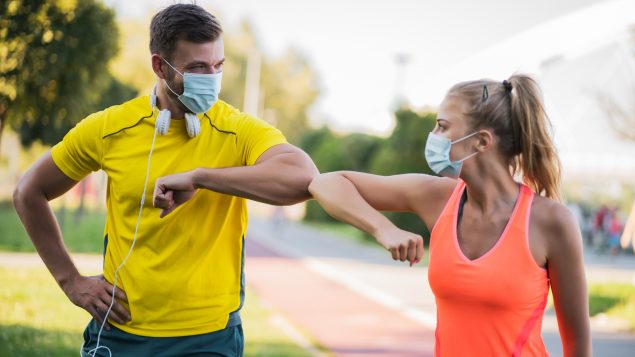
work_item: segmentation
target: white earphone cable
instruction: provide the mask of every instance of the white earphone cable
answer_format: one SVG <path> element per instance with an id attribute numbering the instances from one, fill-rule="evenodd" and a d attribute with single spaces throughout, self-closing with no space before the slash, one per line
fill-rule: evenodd
<path id="1" fill-rule="evenodd" d="M 113 287 L 111 298 L 111 302 L 102 322 L 97 338 L 96 347 L 88 352 L 88 354 L 94 357 L 98 349 L 102 348 L 107 350 L 110 357 L 112 357 L 112 351 L 106 346 L 100 346 L 100 341 L 101 335 L 115 301 L 115 290 L 117 286 L 118 274 L 119 270 L 122 268 L 129 258 L 136 243 L 137 235 L 141 220 L 143 208 L 145 201 L 147 186 L 149 179 L 151 159 L 155 144 L 158 128 L 155 124 L 155 128 L 152 142 L 147 162 L 147 167 L 145 180 L 142 197 L 141 198 L 139 212 L 132 243 L 130 248 L 125 258 L 124 259 L 114 272 Z M 154 106 L 153 108 L 153 115 L 154 113 Z"/>

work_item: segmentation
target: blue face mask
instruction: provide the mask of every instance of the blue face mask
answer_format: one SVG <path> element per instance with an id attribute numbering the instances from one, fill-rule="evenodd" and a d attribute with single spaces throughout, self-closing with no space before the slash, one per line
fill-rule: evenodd
<path id="1" fill-rule="evenodd" d="M 464 140 L 478 133 L 477 131 L 454 141 L 439 135 L 431 132 L 428 136 L 425 148 L 425 157 L 429 166 L 436 174 L 447 177 L 458 178 L 464 161 L 477 154 L 478 152 L 473 153 L 462 159 L 457 161 L 451 161 L 450 154 L 451 145 Z"/>
<path id="2" fill-rule="evenodd" d="M 171 89 L 165 80 L 166 85 L 171 92 L 176 95 L 182 104 L 191 111 L 196 114 L 206 113 L 217 101 L 221 88 L 222 72 L 212 74 L 182 73 L 172 66 L 167 60 L 163 59 L 168 65 L 183 77 L 183 94 L 179 95 Z"/>

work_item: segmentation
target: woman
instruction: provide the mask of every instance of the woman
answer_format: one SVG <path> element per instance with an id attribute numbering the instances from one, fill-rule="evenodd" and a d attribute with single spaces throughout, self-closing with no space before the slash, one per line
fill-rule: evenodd
<path id="1" fill-rule="evenodd" d="M 427 163 L 440 177 L 418 174 L 408 174 L 385 177 L 355 172 L 336 172 L 323 174 L 314 179 L 308 189 L 329 214 L 370 234 L 392 254 L 393 259 L 417 264 L 424 253 L 421 236 L 399 229 L 378 211 L 415 212 L 431 230 L 428 278 L 437 303 L 435 356 L 546 356 L 547 352 L 541 337 L 541 324 L 550 285 L 552 289 L 565 356 L 587 356 L 591 354 L 587 293 L 583 264 L 581 235 L 576 221 L 560 200 L 560 165 L 549 131 L 549 122 L 544 110 L 539 89 L 535 81 L 526 75 L 516 75 L 502 82 L 483 80 L 460 83 L 451 88 L 439 109 L 436 128 L 428 136 L 425 151 Z"/>

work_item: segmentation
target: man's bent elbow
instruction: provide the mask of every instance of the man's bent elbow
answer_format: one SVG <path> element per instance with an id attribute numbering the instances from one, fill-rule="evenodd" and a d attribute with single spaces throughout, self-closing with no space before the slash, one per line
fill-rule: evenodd
<path id="1" fill-rule="evenodd" d="M 13 191 L 12 197 L 14 206 L 17 210 L 18 205 L 22 204 L 25 200 L 29 190 L 28 187 L 28 173 L 20 178 Z"/>
<path id="2" fill-rule="evenodd" d="M 274 199 L 274 204 L 282 206 L 296 204 L 307 200 L 311 198 L 311 195 L 309 191 L 309 185 L 317 175 L 317 173 L 310 170 L 306 170 L 296 176 L 289 182 L 284 185 L 283 189 L 287 193 Z"/>
<path id="3" fill-rule="evenodd" d="M 16 186 L 13 191 L 12 198 L 13 205 L 16 210 L 18 210 L 20 205 L 21 205 L 22 195 L 22 191 L 20 181 Z"/>
<path id="4" fill-rule="evenodd" d="M 20 178 L 13 191 L 12 198 L 14 207 L 19 214 L 19 210 L 27 204 L 31 200 L 36 197 L 35 195 L 38 191 L 32 185 L 32 180 L 29 180 L 28 174 Z M 45 194 L 42 194 L 42 198 L 46 200 Z"/>

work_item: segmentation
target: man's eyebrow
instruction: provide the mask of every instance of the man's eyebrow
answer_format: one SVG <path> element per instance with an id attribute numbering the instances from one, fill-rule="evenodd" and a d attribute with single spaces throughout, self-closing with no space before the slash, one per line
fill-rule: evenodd
<path id="1" fill-rule="evenodd" d="M 208 62 L 200 60 L 196 60 L 186 64 L 186 67 L 190 67 L 198 65 L 202 65 L 207 66 L 210 64 Z M 222 64 L 225 62 L 225 58 L 223 58 L 216 64 Z"/>
<path id="2" fill-rule="evenodd" d="M 197 65 L 206 65 L 204 66 L 208 65 L 208 63 L 204 61 L 193 61 L 185 65 L 188 67 L 194 66 Z"/>

